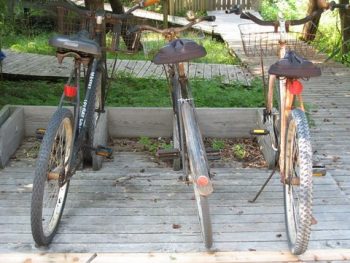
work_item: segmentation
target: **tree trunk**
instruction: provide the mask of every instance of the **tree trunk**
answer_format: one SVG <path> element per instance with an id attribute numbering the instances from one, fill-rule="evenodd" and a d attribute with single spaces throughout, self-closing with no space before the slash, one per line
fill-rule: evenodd
<path id="1" fill-rule="evenodd" d="M 307 41 L 311 41 L 314 40 L 316 34 L 318 29 L 318 26 L 320 19 L 321 16 L 318 16 L 306 24 L 304 26 L 302 34 L 303 34 L 303 40 Z M 309 0 L 308 9 L 307 14 L 308 12 L 308 15 L 312 14 L 315 11 L 319 9 L 317 4 L 317 0 Z"/>
<path id="2" fill-rule="evenodd" d="M 104 1 L 102 0 L 85 0 L 85 6 L 90 10 L 104 9 Z"/>
<path id="3" fill-rule="evenodd" d="M 169 0 L 163 0 L 163 18 L 164 28 L 168 28 L 168 22 L 169 6 Z"/>
<path id="4" fill-rule="evenodd" d="M 124 12 L 123 6 L 121 2 L 119 1 L 121 0 L 109 0 L 111 7 L 113 11 L 113 13 L 119 14 L 123 14 Z"/>
<path id="5" fill-rule="evenodd" d="M 350 50 L 350 10 L 342 10 L 340 9 L 339 11 L 341 23 L 342 41 L 342 54 L 345 54 L 349 52 Z M 340 0 L 339 3 L 342 4 L 349 4 L 349 0 Z"/>

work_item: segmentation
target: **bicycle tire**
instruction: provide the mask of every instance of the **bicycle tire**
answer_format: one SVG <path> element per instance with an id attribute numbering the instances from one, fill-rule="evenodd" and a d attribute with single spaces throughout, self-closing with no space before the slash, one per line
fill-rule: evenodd
<path id="1" fill-rule="evenodd" d="M 64 208 L 67 196 L 69 185 L 69 180 L 60 186 L 59 180 L 62 180 L 61 176 L 65 174 L 69 168 L 69 161 L 71 157 L 73 144 L 73 116 L 70 110 L 63 108 L 59 108 L 53 115 L 49 123 L 42 141 L 36 165 L 31 202 L 31 226 L 33 239 L 38 246 L 46 246 L 50 244 L 57 230 Z"/>
<path id="2" fill-rule="evenodd" d="M 311 231 L 312 209 L 312 153 L 309 128 L 305 113 L 299 109 L 293 109 L 288 116 L 287 129 L 285 159 L 285 172 L 284 197 L 285 217 L 286 227 L 290 250 L 294 255 L 299 255 L 305 252 L 308 246 Z"/>
<path id="3" fill-rule="evenodd" d="M 179 150 L 180 153 L 180 157 L 174 159 L 173 162 L 173 169 L 174 171 L 178 171 L 182 169 L 183 167 L 182 163 L 184 162 L 181 157 L 181 153 L 183 148 L 184 148 L 184 144 L 182 139 L 183 135 L 183 128 L 181 124 L 181 121 L 179 105 L 178 99 L 180 98 L 180 89 L 178 81 L 178 76 L 176 72 L 175 75 L 171 80 L 171 84 L 172 88 L 171 92 L 173 108 L 173 142 L 174 148 Z"/>
<path id="4" fill-rule="evenodd" d="M 185 151 L 186 156 L 188 156 L 191 174 L 205 175 L 209 175 L 208 163 L 206 155 L 206 151 L 203 142 L 202 138 L 196 119 L 194 109 L 190 106 L 188 102 L 184 102 L 181 106 L 182 116 L 188 116 L 186 120 L 184 118 L 183 121 L 191 122 L 195 125 L 184 125 L 186 146 Z M 200 222 L 201 232 L 204 244 L 207 249 L 211 248 L 213 243 L 212 232 L 212 228 L 209 207 L 208 197 L 200 195 L 196 185 L 197 184 L 193 183 L 194 190 L 197 207 L 199 222 Z M 189 143 L 188 140 L 195 142 L 196 143 Z M 195 147 L 195 149 L 191 149 L 190 147 Z M 198 154 L 193 154 L 196 152 Z"/>
<path id="5" fill-rule="evenodd" d="M 262 111 L 258 110 L 257 114 L 258 120 L 257 124 L 259 128 L 266 130 L 270 133 L 266 135 L 257 136 L 257 139 L 260 146 L 261 144 L 261 150 L 263 154 L 269 169 L 273 169 L 276 167 L 279 153 L 278 148 L 279 129 L 280 123 L 279 124 L 280 118 L 280 101 L 279 86 L 280 84 L 278 80 L 274 89 L 274 101 L 277 102 L 275 106 L 272 110 L 271 115 L 264 119 L 264 115 Z M 264 91 L 265 96 L 266 110 L 267 108 L 267 97 L 268 91 Z"/>
<path id="6" fill-rule="evenodd" d="M 202 238 L 206 248 L 209 249 L 211 248 L 213 243 L 212 230 L 211 220 L 210 216 L 209 205 L 208 197 L 200 195 L 195 184 L 194 183 L 194 188 L 196 203 L 197 203 L 198 215 L 200 223 Z"/>
<path id="7" fill-rule="evenodd" d="M 102 169 L 103 158 L 102 156 L 98 156 L 93 149 L 100 145 L 106 146 L 108 137 L 107 122 L 107 113 L 98 112 L 96 109 L 99 109 L 103 102 L 103 97 L 102 90 L 103 80 L 102 75 L 104 70 L 102 66 L 101 69 L 96 71 L 96 87 L 95 91 L 91 93 L 90 101 L 87 107 L 87 139 L 87 144 L 90 149 L 86 151 L 85 157 L 84 158 L 86 162 L 91 163 L 92 169 L 96 171 Z"/>

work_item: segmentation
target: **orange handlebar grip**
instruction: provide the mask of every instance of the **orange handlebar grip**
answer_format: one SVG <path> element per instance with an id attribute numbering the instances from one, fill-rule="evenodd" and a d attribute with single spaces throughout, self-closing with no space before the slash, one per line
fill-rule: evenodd
<path id="1" fill-rule="evenodd" d="M 145 0 L 144 3 L 144 7 L 147 7 L 160 2 L 160 0 Z"/>

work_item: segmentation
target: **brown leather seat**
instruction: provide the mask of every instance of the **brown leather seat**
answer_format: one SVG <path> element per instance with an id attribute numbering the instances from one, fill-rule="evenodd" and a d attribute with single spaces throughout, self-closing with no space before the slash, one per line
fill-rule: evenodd
<path id="1" fill-rule="evenodd" d="M 321 70 L 311 62 L 306 59 L 299 56 L 293 51 L 288 51 L 283 59 L 281 59 L 277 62 L 270 66 L 268 73 L 274 75 L 291 78 L 307 78 L 319 76 L 321 75 Z"/>
<path id="2" fill-rule="evenodd" d="M 195 42 L 195 41 L 187 39 L 177 39 L 170 42 L 165 46 L 159 50 L 159 51 L 155 56 L 152 63 L 159 64 L 169 64 L 182 62 L 189 61 L 193 59 L 202 57 L 207 54 L 205 48 Z"/>

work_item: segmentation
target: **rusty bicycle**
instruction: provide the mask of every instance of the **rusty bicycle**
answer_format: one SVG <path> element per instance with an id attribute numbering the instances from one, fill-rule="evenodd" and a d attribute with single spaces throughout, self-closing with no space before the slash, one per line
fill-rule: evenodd
<path id="1" fill-rule="evenodd" d="M 312 215 L 312 193 L 313 185 L 312 180 L 313 172 L 317 168 L 320 172 L 320 167 L 313 166 L 311 142 L 309 127 L 302 96 L 303 86 L 302 82 L 312 77 L 321 76 L 321 69 L 305 58 L 316 52 L 307 44 L 300 33 L 291 31 L 291 27 L 307 23 L 327 9 L 333 10 L 337 8 L 349 8 L 349 5 L 341 5 L 334 2 L 318 1 L 319 9 L 304 18 L 296 20 L 285 20 L 280 13 L 278 21 L 266 21 L 262 20 L 250 12 L 243 11 L 239 8 L 232 9 L 234 13 L 240 14 L 241 18 L 250 20 L 255 23 L 239 24 L 244 52 L 248 56 L 260 56 L 262 65 L 264 56 L 278 55 L 279 60 L 269 67 L 268 83 L 265 87 L 265 107 L 258 120 L 259 128 L 252 131 L 252 135 L 257 136 L 263 149 L 269 168 L 274 169 L 252 201 L 254 203 L 277 169 L 279 170 L 280 176 L 284 191 L 284 204 L 286 229 L 291 253 L 298 255 L 304 253 L 307 249 L 311 231 L 311 225 L 316 222 Z M 248 30 L 253 25 L 254 30 Z"/>

